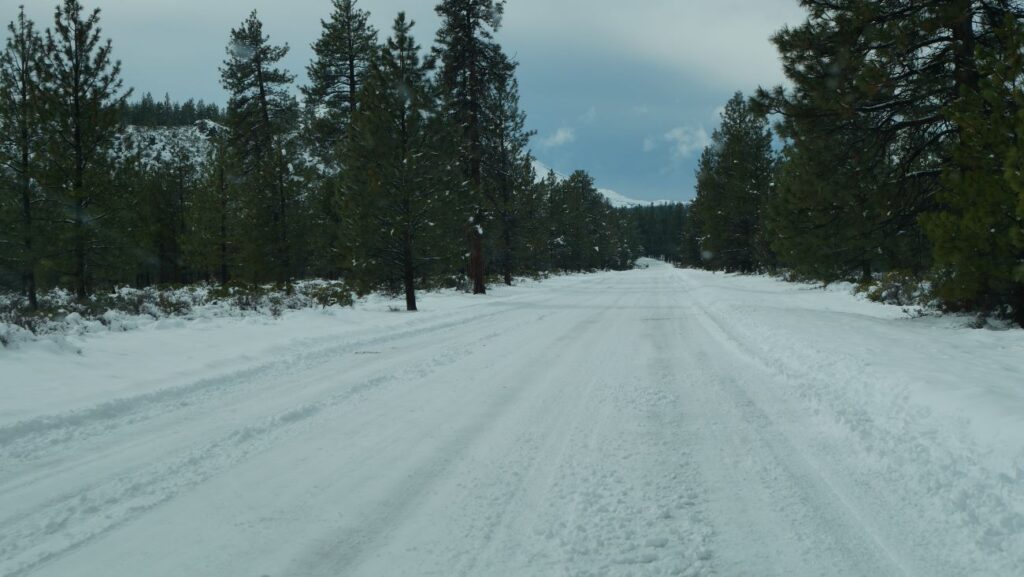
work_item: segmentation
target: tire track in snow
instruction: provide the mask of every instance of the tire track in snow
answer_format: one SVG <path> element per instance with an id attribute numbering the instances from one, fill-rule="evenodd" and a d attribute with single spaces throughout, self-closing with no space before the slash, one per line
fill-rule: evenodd
<path id="1" fill-rule="evenodd" d="M 643 294 L 614 285 L 601 288 L 617 296 L 603 296 L 600 313 L 569 332 L 576 336 L 557 348 L 559 359 L 541 377 L 528 367 L 506 372 L 518 382 L 541 381 L 515 405 L 510 405 L 448 474 L 433 484 L 422 504 L 409 513 L 399 529 L 361 547 L 370 549 L 364 561 L 342 572 L 353 576 L 390 574 L 451 576 L 456 575 L 711 575 L 710 556 L 705 546 L 708 531 L 698 515 L 686 455 L 678 450 L 670 380 L 664 371 L 657 380 L 649 378 L 650 357 L 629 358 L 620 355 L 623 342 L 653 339 L 648 326 L 640 333 L 633 317 L 648 308 Z M 524 364 L 544 365 L 547 357 L 531 360 L 524 351 Z M 493 377 L 500 382 L 505 378 L 504 370 Z M 305 566 L 282 574 L 300 574 Z"/>
<path id="2" fill-rule="evenodd" d="M 467 455 L 479 451 L 508 418 L 521 414 L 515 411 L 550 383 L 544 379 L 534 382 L 525 377 L 539 366 L 556 363 L 565 350 L 551 346 L 550 338 L 569 340 L 573 349 L 586 346 L 586 339 L 577 339 L 581 327 L 592 323 L 602 310 L 594 308 L 585 318 L 562 324 L 553 319 L 545 322 L 557 325 L 557 333 L 545 335 L 544 340 L 528 339 L 529 344 L 491 369 L 488 378 L 499 384 L 476 383 L 477 395 L 486 400 L 483 412 L 474 411 L 471 421 L 457 423 L 439 439 L 430 439 L 414 451 L 413 462 L 385 475 L 389 480 L 379 479 L 374 482 L 386 484 L 387 499 L 372 506 L 350 529 L 332 535 L 323 542 L 303 552 L 299 560 L 282 574 L 307 575 L 311 577 L 343 575 L 379 575 L 381 570 L 396 574 L 410 571 L 419 574 L 432 574 L 429 568 L 419 563 L 414 567 L 396 567 L 394 558 L 378 553 L 392 542 L 405 540 L 394 537 L 434 493 L 450 496 L 453 473 L 468 460 Z M 458 549 L 440 552 L 437 558 L 446 560 L 435 574 L 447 576 L 465 574 L 457 568 L 466 562 L 466 552 Z M 503 340 L 522 341 L 523 335 L 516 334 L 517 327 L 504 327 L 488 348 L 502 348 Z M 476 541 L 470 550 L 474 552 L 487 537 L 487 529 L 475 524 L 473 531 L 458 531 Z M 502 499 L 509 500 L 514 492 L 502 482 Z M 522 453 L 514 454 L 500 453 L 502 462 L 508 466 L 508 458 L 524 457 Z M 525 464 L 515 459 L 507 471 L 519 471 Z M 491 501 L 486 509 L 492 513 L 503 508 Z M 388 468 L 367 463 L 372 469 L 384 471 Z M 385 563 L 386 570 L 374 564 Z M 466 504 L 468 509 L 478 511 L 472 505 Z M 467 406 L 477 405 L 467 399 Z M 476 356 L 486 351 L 476 350 Z"/>
<path id="3" fill-rule="evenodd" d="M 745 333 L 742 323 L 732 322 L 688 287 L 695 316 L 716 343 L 742 362 L 721 373 L 721 384 L 750 422 L 759 423 L 766 449 L 799 478 L 810 479 L 822 490 L 811 491 L 821 508 L 833 503 L 851 522 L 841 524 L 869 539 L 858 550 L 874 549 L 891 560 L 893 574 L 933 576 L 977 574 L 978 567 L 1003 566 L 992 577 L 1015 574 L 1024 568 L 1024 518 L 1020 509 L 1024 493 L 1019 483 L 1000 483 L 999 477 L 984 471 L 976 457 L 977 451 L 962 446 L 963 438 L 937 438 L 912 421 L 928 416 L 916 411 L 896 392 L 882 412 L 867 406 L 868 397 L 856 396 L 865 390 L 854 379 L 852 391 L 841 391 L 841 376 L 854 373 L 864 381 L 862 362 L 839 355 L 824 356 L 805 350 L 792 357 L 811 362 L 797 367 L 785 358 L 767 355 L 754 335 Z M 964 539 L 972 541 L 973 550 L 963 548 Z M 807 428 L 819 431 L 819 435 L 806 435 Z M 907 477 L 913 470 L 929 473 Z M 794 423 L 804 423 L 803 430 L 794 429 Z M 938 509 L 945 512 L 940 517 L 931 514 Z"/>
<path id="4" fill-rule="evenodd" d="M 184 455 L 89 486 L 76 488 L 74 492 L 60 496 L 20 518 L 4 519 L 4 531 L 0 536 L 0 576 L 13 577 L 27 574 L 38 567 L 87 544 L 96 538 L 136 518 L 273 445 L 295 435 L 298 428 L 312 426 L 317 419 L 331 419 L 331 409 L 373 389 L 401 380 L 403 372 L 389 376 L 370 379 L 332 397 L 325 402 L 303 405 L 266 418 L 262 422 L 237 428 L 226 436 L 203 446 L 189 448 Z M 61 545 L 53 550 L 51 537 L 58 535 Z M 454 356 L 437 367 L 455 362 Z"/>
<path id="5" fill-rule="evenodd" d="M 694 577 L 714 574 L 708 542 L 709 530 L 702 517 L 699 502 L 700 493 L 681 431 L 675 379 L 674 352 L 664 347 L 663 294 L 655 288 L 638 280 L 631 301 L 608 311 L 622 329 L 606 331 L 605 353 L 597 358 L 615 360 L 603 366 L 593 394 L 593 407 L 579 409 L 585 415 L 569 438 L 573 441 L 549 491 L 553 499 L 543 511 L 550 538 L 559 545 L 560 559 L 547 567 L 544 574 L 586 577 L 593 575 L 683 576 Z M 630 342 L 631 356 L 621 356 L 622 342 Z M 657 281 L 657 277 L 646 277 L 647 282 Z"/>
<path id="6" fill-rule="evenodd" d="M 16 423 L 0 428 L 0 457 L 8 463 L 10 459 L 35 455 L 33 443 L 55 445 L 95 434 L 107 434 L 122 424 L 135 422 L 146 418 L 134 416 L 147 410 L 157 412 L 189 407 L 193 401 L 207 401 L 206 396 L 262 380 L 268 375 L 285 376 L 299 367 L 306 368 L 359 350 L 391 343 L 396 341 L 479 322 L 513 311 L 515 306 L 501 310 L 404 330 L 392 334 L 310 349 L 308 343 L 284 356 L 233 373 L 212 378 L 204 378 L 185 385 L 160 390 L 150 393 L 113 400 L 92 408 L 60 415 L 46 416 Z"/>
<path id="7" fill-rule="evenodd" d="M 533 301 L 540 302 L 552 299 L 551 295 L 526 293 L 497 300 L 484 301 L 466 306 L 456 311 L 454 316 L 438 321 L 431 318 L 422 322 L 414 320 L 406 327 L 386 327 L 391 333 L 358 338 L 338 343 L 338 339 L 351 339 L 354 335 L 322 337 L 301 340 L 277 357 L 220 375 L 202 378 L 139 395 L 121 397 L 92 407 L 60 414 L 45 415 L 0 426 L 0 473 L 4 473 L 4 463 L 11 463 L 13 458 L 39 455 L 34 443 L 45 446 L 56 445 L 85 436 L 90 426 L 107 422 L 107 428 L 101 427 L 97 434 L 104 434 L 121 421 L 131 421 L 132 414 L 158 406 L 161 412 L 199 405 L 191 401 L 208 400 L 200 395 L 213 394 L 263 382 L 268 374 L 287 376 L 298 368 L 304 369 L 327 362 L 339 356 L 431 333 L 466 327 L 516 312 Z M 582 277 L 564 287 L 569 290 L 592 283 L 593 279 Z M 18 442 L 22 442 L 28 447 L 19 449 Z"/>
<path id="8" fill-rule="evenodd" d="M 318 419 L 328 419 L 331 409 L 375 388 L 412 378 L 421 378 L 438 369 L 453 363 L 466 352 L 465 347 L 457 353 L 447 351 L 425 371 L 421 366 L 368 379 L 332 396 L 324 402 L 315 402 L 284 410 L 253 425 L 242 425 L 215 441 L 198 447 L 188 446 L 180 457 L 167 457 L 158 463 L 83 487 L 79 486 L 17 516 L 0 520 L 4 527 L 0 534 L 0 575 L 13 577 L 24 574 L 80 547 L 186 491 L 271 445 L 287 438 L 290 430 Z M 315 365 L 361 349 L 432 335 L 439 332 L 459 330 L 519 310 L 519 305 L 510 305 L 497 310 L 337 346 L 330 346 L 284 359 L 280 359 L 232 375 L 225 384 L 211 379 L 173 391 L 165 398 L 160 393 L 143 396 L 143 402 L 123 405 L 139 412 L 95 411 L 95 423 L 73 417 L 63 423 L 66 427 L 80 422 L 96 425 L 88 434 L 65 435 L 56 442 L 46 438 L 46 426 L 41 439 L 34 439 L 27 449 L 37 463 L 46 459 L 34 449 L 56 447 L 73 453 L 81 449 L 80 442 L 96 437 L 99 441 L 113 434 L 123 435 L 122 428 L 147 421 L 152 413 L 167 417 L 161 402 L 171 402 L 168 410 L 186 410 L 193 405 L 223 404 L 224 400 L 204 393 L 217 389 L 232 390 L 252 382 L 272 382 L 285 376 L 297 366 L 306 370 Z M 12 482 L 0 488 L 0 495 L 6 500 L 12 491 L 33 484 L 31 479 Z M 70 472 L 83 463 L 79 461 L 66 465 Z M 193 394 L 186 404 L 180 401 L 182 394 Z M 120 417 L 123 422 L 105 423 L 102 419 L 116 420 Z M 53 475 L 54 469 L 47 469 L 39 474 Z M 494 333 L 470 338 L 493 338 Z"/>
<path id="9" fill-rule="evenodd" d="M 760 483 L 743 477 L 732 480 L 747 486 L 729 488 L 743 490 L 757 486 L 750 494 L 765 490 L 774 509 L 769 517 L 788 519 L 777 528 L 795 535 L 802 551 L 798 562 L 791 558 L 792 552 L 779 547 L 778 566 L 765 574 L 784 574 L 801 566 L 814 567 L 830 575 L 904 576 L 909 574 L 903 564 L 878 534 L 877 528 L 853 507 L 813 460 L 793 443 L 782 427 L 767 414 L 747 391 L 752 386 L 764 387 L 766 383 L 758 376 L 749 376 L 739 369 L 747 361 L 741 352 L 728 346 L 724 348 L 741 361 L 730 364 L 728 373 L 719 365 L 722 355 L 714 355 L 702 347 L 696 351 L 697 364 L 709 370 L 700 377 L 704 391 L 717 391 L 718 395 L 701 399 L 701 406 L 716 406 L 735 414 L 721 420 L 727 424 L 744 423 L 740 430 L 720 431 L 718 438 L 734 437 L 732 447 L 746 462 L 739 466 L 748 474 L 760 479 Z M 702 334 L 711 336 L 713 344 L 722 345 L 722 334 L 704 310 L 695 305 L 696 319 L 703 329 Z M 769 527 L 762 527 L 758 536 L 744 533 L 770 549 L 773 545 Z M 719 475 L 726 472 L 712 466 L 705 469 Z M 753 508 L 764 504 L 748 501 Z M 735 438 L 744 438 L 743 444 L 736 444 Z M 720 477 L 715 484 L 729 481 Z M 736 552 L 738 547 L 722 547 Z M 745 564 L 753 560 L 745 557 Z"/>

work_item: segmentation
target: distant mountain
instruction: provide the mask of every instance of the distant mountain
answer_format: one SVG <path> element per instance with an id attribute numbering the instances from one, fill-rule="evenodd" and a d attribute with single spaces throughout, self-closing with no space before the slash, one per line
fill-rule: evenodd
<path id="1" fill-rule="evenodd" d="M 599 188 L 598 192 L 602 194 L 614 208 L 633 208 L 645 206 L 659 206 L 675 204 L 681 204 L 677 201 L 661 200 L 650 201 L 633 199 L 613 190 Z M 567 176 L 551 169 L 540 161 L 534 160 L 533 164 L 539 180 L 546 177 L 548 173 L 553 171 L 559 181 L 567 179 Z"/>
<path id="2" fill-rule="evenodd" d="M 543 179 L 551 172 L 553 171 L 558 181 L 563 181 L 567 179 L 567 176 L 552 169 L 538 160 L 534 159 L 533 161 L 533 165 L 538 181 Z"/>

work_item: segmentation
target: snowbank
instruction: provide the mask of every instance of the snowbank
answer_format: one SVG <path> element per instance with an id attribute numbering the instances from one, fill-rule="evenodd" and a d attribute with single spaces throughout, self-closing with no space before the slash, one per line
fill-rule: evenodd
<path id="1" fill-rule="evenodd" d="M 774 377 L 761 385 L 761 406 L 801 407 L 802 417 L 812 415 L 811 422 L 790 433 L 809 454 L 832 454 L 828 467 L 847 472 L 831 478 L 837 492 L 882 504 L 877 509 L 900 508 L 905 518 L 918 518 L 910 530 L 923 550 L 955 552 L 956 567 L 985 567 L 978 575 L 1013 575 L 1024 547 L 1024 330 L 972 330 L 963 316 L 920 316 L 900 306 L 881 305 L 850 294 L 848 285 L 823 290 L 809 285 L 785 283 L 765 277 L 746 277 L 687 270 L 678 273 L 709 334 Z M 952 535 L 968 536 L 969 547 L 963 548 Z M 782 412 L 772 416 L 782 423 L 792 419 Z"/>

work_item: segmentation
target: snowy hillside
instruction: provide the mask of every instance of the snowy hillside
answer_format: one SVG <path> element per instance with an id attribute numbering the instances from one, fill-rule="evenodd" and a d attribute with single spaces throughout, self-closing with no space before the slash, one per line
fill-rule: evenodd
<path id="1" fill-rule="evenodd" d="M 666 205 L 679 204 L 675 201 L 661 200 L 649 201 L 632 199 L 614 190 L 598 188 L 598 192 L 604 196 L 614 208 L 633 208 L 643 206 L 661 206 Z M 533 164 L 538 180 L 545 177 L 553 170 L 540 161 L 534 160 Z M 565 180 L 568 176 L 555 171 L 556 176 L 560 181 Z"/>
<path id="2" fill-rule="evenodd" d="M 182 158 L 199 168 L 208 157 L 211 145 L 210 141 L 211 137 L 227 129 L 211 121 L 201 120 L 189 126 L 173 127 L 149 127 L 129 126 L 123 131 L 114 148 L 114 155 L 121 159 L 138 158 L 144 166 L 152 166 L 161 162 L 173 161 L 177 158 Z"/>

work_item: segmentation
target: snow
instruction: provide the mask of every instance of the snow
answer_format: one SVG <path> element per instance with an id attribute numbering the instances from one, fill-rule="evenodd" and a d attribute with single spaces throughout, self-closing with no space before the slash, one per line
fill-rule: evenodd
<path id="1" fill-rule="evenodd" d="M 532 164 L 538 180 L 545 178 L 549 173 L 554 172 L 557 181 L 561 182 L 568 179 L 568 176 L 556 171 L 545 164 L 537 160 L 533 160 Z"/>
<path id="2" fill-rule="evenodd" d="M 614 208 L 634 208 L 646 206 L 663 206 L 675 204 L 680 204 L 678 201 L 658 200 L 650 201 L 633 199 L 613 190 L 600 188 L 597 191 L 604 196 Z"/>
<path id="3" fill-rule="evenodd" d="M 223 126 L 208 120 L 200 120 L 189 126 L 171 127 L 151 127 L 127 126 L 115 143 L 114 156 L 123 161 L 138 156 L 143 167 L 153 168 L 162 163 L 172 161 L 178 156 L 184 156 L 189 164 L 202 169 L 208 159 L 212 146 L 210 140 L 211 136 L 226 130 Z"/>
<path id="4" fill-rule="evenodd" d="M 396 303 L 376 297 L 349 309 L 285 311 L 283 315 L 160 320 L 127 331 L 71 334 L 64 348 L 43 340 L 0 352 L 0 576 L 253 576 L 506 575 L 1011 576 L 1024 574 L 1024 330 L 970 330 L 957 317 L 920 318 L 852 296 L 846 286 L 827 290 L 760 277 L 715 275 L 644 260 L 635 271 L 554 278 L 494 289 L 486 298 L 451 292 L 422 294 L 420 314 L 391 312 Z"/>

